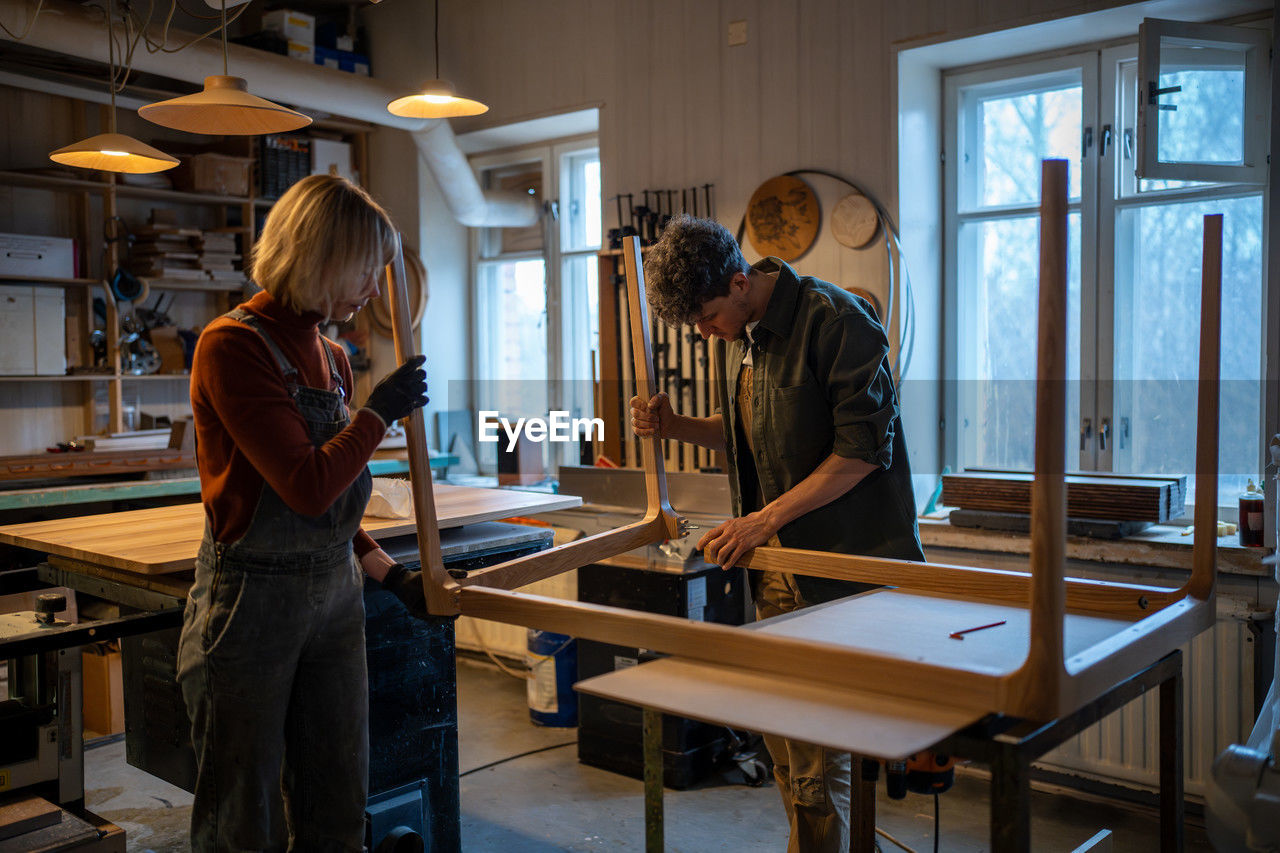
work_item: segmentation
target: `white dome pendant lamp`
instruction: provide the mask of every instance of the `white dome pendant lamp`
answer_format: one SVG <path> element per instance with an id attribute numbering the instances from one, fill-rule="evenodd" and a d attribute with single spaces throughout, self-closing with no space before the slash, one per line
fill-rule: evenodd
<path id="1" fill-rule="evenodd" d="M 440 78 L 439 21 L 439 0 L 435 0 L 435 79 L 427 81 L 419 93 L 394 100 L 387 105 L 388 111 L 396 116 L 415 118 L 447 118 L 479 115 L 488 111 L 488 106 L 481 102 L 457 96 L 452 83 Z"/>
<path id="2" fill-rule="evenodd" d="M 146 105 L 137 109 L 140 116 L 156 124 L 192 133 L 211 135 L 253 135 L 291 131 L 310 125 L 313 119 L 301 113 L 249 93 L 245 79 L 228 75 L 226 16 L 226 3 L 220 1 L 222 20 L 223 75 L 205 77 L 203 91 Z"/>
<path id="3" fill-rule="evenodd" d="M 117 73 L 114 54 L 114 38 L 111 30 L 113 15 L 113 4 L 109 1 L 107 21 L 109 48 L 109 92 L 111 101 L 108 122 L 109 131 L 51 151 L 49 156 L 52 161 L 64 165 L 110 172 L 139 174 L 163 171 L 179 165 L 177 159 L 132 137 L 116 132 L 116 108 L 115 101 Z"/>

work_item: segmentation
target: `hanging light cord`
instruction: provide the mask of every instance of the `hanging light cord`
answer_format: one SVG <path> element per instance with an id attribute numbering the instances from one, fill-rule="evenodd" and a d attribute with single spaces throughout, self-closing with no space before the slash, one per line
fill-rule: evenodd
<path id="1" fill-rule="evenodd" d="M 38 0 L 34 12 L 28 21 L 21 34 L 16 34 L 0 21 L 0 28 L 14 40 L 22 40 L 29 34 L 34 24 L 41 12 L 44 0 Z"/>
<path id="2" fill-rule="evenodd" d="M 223 59 L 223 76 L 228 76 L 228 46 L 227 27 L 226 0 L 222 0 L 220 5 L 221 11 L 221 39 Z"/>
<path id="3" fill-rule="evenodd" d="M 439 0 L 435 0 L 434 21 L 434 47 L 435 69 L 435 79 L 440 79 L 440 60 L 439 37 Z"/>
<path id="4" fill-rule="evenodd" d="M 108 31 L 109 57 L 109 85 L 110 105 L 109 120 L 108 124 L 110 133 L 116 133 L 116 109 L 117 71 L 115 61 L 115 41 L 113 29 L 113 17 L 114 9 L 113 0 L 107 0 L 107 18 L 106 22 Z"/>

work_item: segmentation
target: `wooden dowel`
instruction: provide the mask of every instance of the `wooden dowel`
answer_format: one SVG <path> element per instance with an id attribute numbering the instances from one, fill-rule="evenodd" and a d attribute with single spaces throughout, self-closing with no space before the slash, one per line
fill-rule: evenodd
<path id="1" fill-rule="evenodd" d="M 624 553 L 662 540 L 664 532 L 658 518 L 653 518 L 571 542 L 551 550 L 539 552 L 474 571 L 458 583 L 462 586 L 479 585 L 510 590 Z"/>
<path id="2" fill-rule="evenodd" d="M 635 236 L 624 239 L 623 254 L 630 319 L 630 327 L 636 388 L 636 394 L 646 402 L 656 393 L 650 332 L 639 238 Z M 659 512 L 673 516 L 668 502 L 665 467 L 659 439 L 655 436 L 641 441 L 642 466 L 645 473 L 647 508 L 649 513 Z M 625 422 L 620 426 L 626 435 L 630 433 L 630 424 Z"/>
<path id="3" fill-rule="evenodd" d="M 1025 606 L 1031 592 L 1031 573 L 975 567 L 910 561 L 789 548 L 759 547 L 747 553 L 738 563 L 741 567 L 832 579 L 881 584 L 971 600 Z M 1066 608 L 1074 612 L 1102 614 L 1137 620 L 1144 618 L 1181 597 L 1180 589 L 1073 578 L 1066 578 Z"/>
<path id="4" fill-rule="evenodd" d="M 457 584 L 449 577 L 443 565 L 423 412 L 419 407 L 405 420 L 411 489 L 413 497 L 423 584 L 429 612 L 435 615 L 453 615 L 459 612 L 456 597 Z M 401 237 L 397 233 L 397 248 L 392 263 L 386 267 L 387 286 L 383 297 L 390 313 L 397 362 L 401 363 L 418 354 L 413 336 Z"/>
<path id="5" fill-rule="evenodd" d="M 1066 524 L 1065 475 L 1067 229 L 1067 161 L 1047 160 L 1042 163 L 1042 195 L 1040 219 L 1039 318 L 1035 434 L 1035 478 L 1032 485 L 1030 561 L 1032 574 L 1030 605 L 1030 646 L 1025 668 L 1028 690 L 1056 706 L 1064 673 L 1064 571 Z"/>
<path id="6" fill-rule="evenodd" d="M 1196 487 L 1192 573 L 1186 588 L 1187 593 L 1201 599 L 1208 599 L 1213 594 L 1216 572 L 1219 422 L 1221 297 L 1223 219 L 1222 213 L 1204 216 L 1197 426 L 1196 453 Z"/>

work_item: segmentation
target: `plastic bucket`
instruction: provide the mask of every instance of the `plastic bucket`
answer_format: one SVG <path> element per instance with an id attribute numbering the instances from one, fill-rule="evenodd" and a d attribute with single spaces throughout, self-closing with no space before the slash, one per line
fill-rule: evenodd
<path id="1" fill-rule="evenodd" d="M 568 635 L 530 629 L 528 633 L 526 661 L 529 670 L 527 678 L 527 695 L 531 721 L 537 725 L 556 727 L 572 727 L 578 724 L 577 696 L 572 687 L 577 675 L 576 640 Z"/>

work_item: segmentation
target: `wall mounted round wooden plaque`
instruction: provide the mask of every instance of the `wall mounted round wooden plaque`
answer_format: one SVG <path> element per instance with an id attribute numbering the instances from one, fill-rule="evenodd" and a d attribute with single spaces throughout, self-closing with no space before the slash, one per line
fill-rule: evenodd
<path id="1" fill-rule="evenodd" d="M 836 240 L 845 246 L 854 249 L 864 248 L 873 241 L 879 231 L 879 218 L 874 205 L 868 198 L 860 193 L 852 193 L 841 199 L 834 207 L 831 214 L 831 231 Z"/>
<path id="2" fill-rule="evenodd" d="M 753 247 L 762 255 L 773 256 L 789 262 L 803 255 L 815 241 L 820 226 L 820 210 L 815 193 L 804 181 L 792 176 L 777 176 L 763 183 L 753 194 L 747 206 L 746 221 L 747 234 Z"/>
<path id="3" fill-rule="evenodd" d="M 428 298 L 428 288 L 426 270 L 417 252 L 405 246 L 404 253 L 408 290 L 408 299 L 412 313 L 412 328 L 417 329 L 420 325 L 424 316 Z M 369 301 L 367 308 L 372 329 L 384 337 L 392 338 L 392 323 L 383 295 L 379 296 Z"/>

